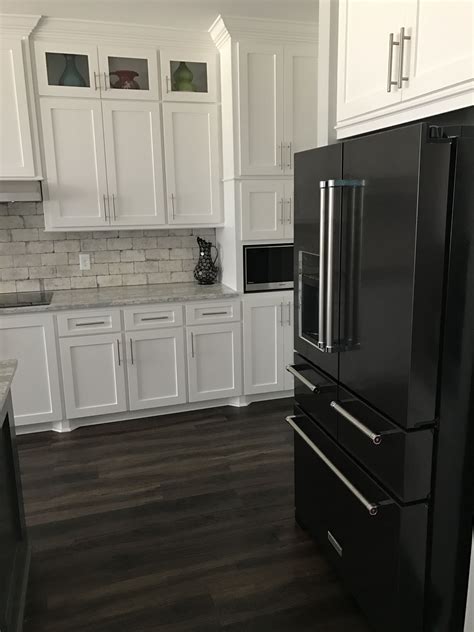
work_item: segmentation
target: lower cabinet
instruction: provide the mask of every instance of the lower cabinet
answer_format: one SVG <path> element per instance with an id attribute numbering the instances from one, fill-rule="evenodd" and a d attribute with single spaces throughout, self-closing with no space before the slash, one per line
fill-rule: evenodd
<path id="1" fill-rule="evenodd" d="M 242 391 L 241 358 L 241 322 L 232 322 L 231 323 L 200 325 L 187 328 L 187 345 L 189 396 L 190 402 L 224 398 L 241 395 Z"/>
<path id="2" fill-rule="evenodd" d="M 129 396 L 130 410 L 138 410 L 182 403 L 186 402 L 185 360 L 183 327 L 137 332 L 127 334 L 127 343 Z"/>
<path id="3" fill-rule="evenodd" d="M 61 339 L 60 344 L 66 411 L 68 418 L 75 418 L 122 412 L 126 410 L 126 401 L 124 359 L 121 334 L 102 334 L 72 337 Z"/>
<path id="4" fill-rule="evenodd" d="M 245 394 L 254 394 L 278 391 L 289 390 L 293 388 L 293 378 L 286 370 L 287 364 L 292 364 L 293 352 L 293 292 L 277 293 L 268 292 L 245 296 L 243 302 L 244 360 L 244 386 Z"/>
<path id="5" fill-rule="evenodd" d="M 31 314 L 27 315 L 13 315 L 0 318 L 0 360 L 15 359 L 19 362 L 12 384 L 12 395 L 15 413 L 15 422 L 16 426 L 57 421 L 62 420 L 62 413 L 56 345 L 53 314 Z"/>

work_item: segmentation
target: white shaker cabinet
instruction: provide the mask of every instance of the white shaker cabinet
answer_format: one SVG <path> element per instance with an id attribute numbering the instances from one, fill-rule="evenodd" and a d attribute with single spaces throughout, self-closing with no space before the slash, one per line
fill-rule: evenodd
<path id="1" fill-rule="evenodd" d="M 15 359 L 19 362 L 12 384 L 12 393 L 16 425 L 29 425 L 57 421 L 62 419 L 62 414 L 56 344 L 53 320 L 53 316 L 49 314 L 36 314 L 22 315 L 17 314 L 0 318 L 0 360 Z"/>
<path id="2" fill-rule="evenodd" d="M 182 403 L 186 403 L 186 389 L 184 339 L 183 328 L 167 328 L 136 332 L 127 334 L 127 371 L 128 375 L 130 410 L 138 410 Z"/>
<path id="3" fill-rule="evenodd" d="M 240 182 L 240 195 L 242 230 L 242 237 L 243 241 L 274 239 L 293 239 L 293 182 L 281 180 L 249 180 Z"/>
<path id="4" fill-rule="evenodd" d="M 187 327 L 187 346 L 188 368 L 189 402 L 210 400 L 237 396 L 241 395 L 242 390 L 241 343 L 241 322 L 232 322 L 231 323 L 213 324 Z"/>
<path id="5" fill-rule="evenodd" d="M 79 336 L 60 339 L 60 349 L 64 391 L 67 417 L 71 419 L 106 414 L 122 412 L 126 410 L 124 358 L 121 333 L 114 334 L 106 334 Z"/>
<path id="6" fill-rule="evenodd" d="M 165 164 L 168 200 L 168 223 L 173 224 L 215 224 L 221 221 L 220 159 L 218 111 L 216 104 L 198 104 L 164 103 L 163 107 Z"/>

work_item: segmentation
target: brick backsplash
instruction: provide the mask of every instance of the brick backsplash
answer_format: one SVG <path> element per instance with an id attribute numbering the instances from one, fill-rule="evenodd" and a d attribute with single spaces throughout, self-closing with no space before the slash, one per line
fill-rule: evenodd
<path id="1" fill-rule="evenodd" d="M 16 202 L 12 203 L 0 203 L 0 293 L 46 289 L 56 290 L 63 289 L 88 288 L 192 281 L 194 268 L 199 252 L 196 241 L 198 234 L 215 244 L 215 229 L 166 229 L 98 232 L 45 232 L 42 203 Z M 86 271 L 79 270 L 79 252 L 89 253 L 91 257 L 91 269 Z"/>

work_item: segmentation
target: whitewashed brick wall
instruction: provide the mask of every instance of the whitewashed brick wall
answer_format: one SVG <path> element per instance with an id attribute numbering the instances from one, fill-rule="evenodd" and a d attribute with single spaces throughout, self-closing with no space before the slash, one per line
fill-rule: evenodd
<path id="1" fill-rule="evenodd" d="M 0 203 L 0 293 L 46 289 L 66 289 L 178 282 L 188 282 L 193 280 L 193 270 L 198 258 L 197 235 L 215 243 L 215 229 L 192 229 L 79 232 L 52 233 L 44 231 L 44 217 L 41 203 L 16 203 Z M 88 252 L 91 256 L 91 269 L 85 272 L 79 269 L 79 252 Z"/>

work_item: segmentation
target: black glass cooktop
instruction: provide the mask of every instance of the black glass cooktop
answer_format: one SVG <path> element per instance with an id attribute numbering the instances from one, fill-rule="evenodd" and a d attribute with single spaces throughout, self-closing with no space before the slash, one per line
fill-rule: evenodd
<path id="1" fill-rule="evenodd" d="M 46 292 L 36 291 L 34 292 L 28 292 L 10 293 L 0 294 L 0 309 L 16 307 L 25 307 L 43 305 L 49 305 L 51 301 L 53 293 L 51 292 Z"/>

